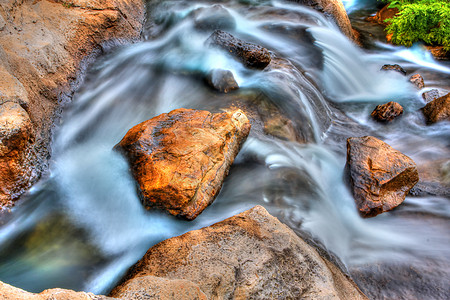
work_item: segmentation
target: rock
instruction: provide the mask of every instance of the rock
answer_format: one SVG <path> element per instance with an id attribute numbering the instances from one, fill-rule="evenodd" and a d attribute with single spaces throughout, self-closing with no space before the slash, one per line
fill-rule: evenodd
<path id="1" fill-rule="evenodd" d="M 425 87 L 424 81 L 423 77 L 419 74 L 415 74 L 410 77 L 409 81 L 413 84 L 419 89 L 421 89 Z"/>
<path id="2" fill-rule="evenodd" d="M 426 46 L 427 50 L 432 54 L 435 59 L 440 60 L 449 60 L 450 58 L 450 51 L 446 50 L 445 50 L 443 46 Z"/>
<path id="3" fill-rule="evenodd" d="M 396 71 L 400 73 L 405 76 L 406 76 L 406 72 L 400 65 L 396 64 L 392 65 L 387 64 L 382 66 L 381 70 L 386 71 L 391 70 Z"/>
<path id="4" fill-rule="evenodd" d="M 188 280 L 199 286 L 209 299 L 367 299 L 351 280 L 333 264 L 319 255 L 317 251 L 300 238 L 289 228 L 267 213 L 263 207 L 258 206 L 254 208 L 206 228 L 189 232 L 181 236 L 166 240 L 152 247 L 138 263 L 130 269 L 123 283 L 112 291 L 111 296 L 119 296 L 123 287 L 145 276 L 157 276 L 169 279 Z"/>
<path id="5" fill-rule="evenodd" d="M 0 105 L 0 207 L 6 208 L 12 206 L 13 200 L 17 199 L 20 194 L 31 185 L 31 180 L 33 177 L 33 173 L 31 169 L 25 162 L 33 157 L 30 149 L 30 145 L 33 141 L 34 137 L 32 130 L 32 123 L 27 113 L 19 104 L 12 102 L 7 102 Z"/>
<path id="6" fill-rule="evenodd" d="M 419 174 L 419 182 L 411 189 L 409 193 L 411 196 L 426 197 L 431 196 L 448 197 L 450 194 L 450 178 L 449 173 L 450 169 L 450 160 L 446 159 L 439 159 L 419 163 L 417 166 Z"/>
<path id="7" fill-rule="evenodd" d="M 236 38 L 230 34 L 221 30 L 215 30 L 205 43 L 212 46 L 218 47 L 228 52 L 234 56 L 242 62 L 246 67 L 260 69 L 264 69 L 270 63 L 271 59 L 270 53 L 267 49 L 255 44 L 245 42 L 245 41 Z"/>
<path id="8" fill-rule="evenodd" d="M 398 8 L 389 8 L 390 4 L 386 4 L 382 9 L 377 12 L 375 16 L 367 18 L 368 21 L 375 22 L 381 25 L 385 26 L 389 25 L 389 21 L 386 22 L 386 20 L 391 18 L 395 16 L 398 12 Z"/>
<path id="9" fill-rule="evenodd" d="M 442 97 L 436 99 L 430 102 L 424 107 L 423 106 L 422 111 L 425 116 L 427 124 L 432 124 L 441 121 L 450 121 L 450 93 Z"/>
<path id="10" fill-rule="evenodd" d="M 175 279 L 170 279 L 153 276 L 141 276 L 128 281 L 113 292 L 115 297 L 123 299 L 154 299 L 177 300 L 189 300 L 193 299 L 208 300 L 207 296 L 201 291 L 198 285 L 189 280 Z"/>
<path id="11" fill-rule="evenodd" d="M 395 118 L 403 114 L 403 107 L 399 104 L 396 102 L 391 101 L 387 103 L 382 105 L 377 105 L 376 107 L 371 114 L 372 117 L 376 120 L 382 122 L 389 122 L 393 120 Z"/>
<path id="12" fill-rule="evenodd" d="M 0 280 L 0 298 L 3 300 L 91 300 L 101 300 L 116 299 L 104 296 L 96 295 L 90 293 L 80 292 L 76 292 L 71 290 L 59 289 L 58 288 L 46 290 L 39 294 L 30 293 L 2 282 Z"/>
<path id="13" fill-rule="evenodd" d="M 22 187 L 26 181 L 35 182 L 39 177 L 40 173 L 46 170 L 50 151 L 51 130 L 62 104 L 70 97 L 77 85 L 77 76 L 83 76 L 82 60 L 91 54 L 100 53 L 102 43 L 114 39 L 130 40 L 139 38 L 145 11 L 145 6 L 142 0 L 107 0 L 97 1 L 75 0 L 55 1 L 51 0 L 25 1 L 5 0 L 0 2 L 0 103 L 13 102 L 20 104 L 28 113 L 32 126 L 29 130 L 36 137 L 30 146 L 34 155 L 22 154 L 21 167 L 33 169 L 33 172 L 23 173 L 16 183 L 9 182 L 16 187 L 0 187 L 13 192 L 9 197 L 8 203 L 25 191 Z"/>
<path id="14" fill-rule="evenodd" d="M 422 98 L 426 101 L 424 102 L 428 103 L 438 98 L 439 98 L 439 92 L 437 89 L 433 89 L 422 93 Z"/>
<path id="15" fill-rule="evenodd" d="M 134 177 L 138 183 L 142 196 L 143 202 L 146 208 L 161 208 L 176 216 L 184 217 L 189 220 L 195 219 L 206 207 L 212 203 L 220 190 L 224 179 L 240 148 L 250 132 L 250 123 L 241 110 L 219 113 L 187 109 L 177 109 L 167 114 L 163 114 L 137 125 L 130 130 L 116 147 L 127 157 Z"/>
<path id="16" fill-rule="evenodd" d="M 416 165 L 413 160 L 394 149 L 382 141 L 372 136 L 366 136 L 357 138 L 349 138 L 347 141 L 347 163 L 346 167 L 353 195 L 358 209 L 361 215 L 365 217 L 372 217 L 384 212 L 391 210 L 403 202 L 410 189 L 418 182 L 419 178 Z"/>
<path id="17" fill-rule="evenodd" d="M 221 5 L 216 4 L 212 6 L 203 8 L 196 9 L 193 13 L 194 21 L 194 25 L 197 29 L 202 30 L 214 30 L 218 29 L 225 30 L 233 30 L 236 26 L 236 22 L 233 17 L 226 8 Z"/>
<path id="18" fill-rule="evenodd" d="M 358 39 L 352 27 L 346 11 L 344 6 L 341 0 L 290 0 L 290 1 L 309 6 L 323 13 L 329 19 L 333 20 L 347 37 L 357 43 Z"/>
<path id="19" fill-rule="evenodd" d="M 206 78 L 207 83 L 212 87 L 217 90 L 221 92 L 227 93 L 230 91 L 238 89 L 239 87 L 234 77 L 232 72 L 228 70 L 218 69 L 213 69 L 213 70 L 209 72 Z"/>

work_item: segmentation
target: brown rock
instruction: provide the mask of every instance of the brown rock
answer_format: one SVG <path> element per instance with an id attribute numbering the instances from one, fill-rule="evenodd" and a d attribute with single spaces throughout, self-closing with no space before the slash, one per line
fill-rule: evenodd
<path id="1" fill-rule="evenodd" d="M 389 122 L 393 120 L 395 118 L 403 114 L 403 107 L 399 104 L 396 102 L 391 101 L 387 103 L 382 105 L 377 105 L 376 107 L 371 114 L 372 117 L 376 120 L 382 122 Z"/>
<path id="2" fill-rule="evenodd" d="M 413 84 L 419 89 L 421 89 L 425 87 L 424 81 L 423 77 L 419 74 L 415 74 L 410 77 L 409 81 Z"/>
<path id="3" fill-rule="evenodd" d="M 34 138 L 32 130 L 32 123 L 26 111 L 18 104 L 11 102 L 0 104 L 0 207 L 6 208 L 12 206 L 12 200 L 15 200 L 23 191 L 31 185 L 31 180 L 33 177 L 33 173 L 31 169 L 25 162 L 33 157 L 33 153 L 31 152 L 30 145 Z"/>
<path id="4" fill-rule="evenodd" d="M 450 121 L 450 92 L 449 94 L 429 102 L 426 106 L 422 108 L 422 111 L 425 116 L 427 124 L 430 124 L 445 120 Z"/>
<path id="5" fill-rule="evenodd" d="M 255 44 L 245 42 L 245 41 L 236 38 L 230 34 L 221 30 L 216 30 L 208 39 L 206 43 L 212 46 L 218 47 L 228 52 L 234 56 L 242 62 L 246 67 L 259 69 L 263 69 L 270 63 L 271 59 L 270 53 L 267 49 Z"/>
<path id="6" fill-rule="evenodd" d="M 389 8 L 390 3 L 389 5 L 388 3 L 387 5 L 377 12 L 375 16 L 367 18 L 368 21 L 375 22 L 381 25 L 386 26 L 391 22 L 385 20 L 387 20 L 392 18 L 399 12 L 397 8 Z"/>
<path id="7" fill-rule="evenodd" d="M 125 299 L 154 299 L 177 300 L 190 300 L 194 299 L 203 300 L 208 300 L 207 296 L 201 291 L 198 285 L 189 280 L 175 279 L 170 279 L 152 276 L 141 276 L 128 281 L 118 288 L 114 290 L 114 297 Z"/>
<path id="8" fill-rule="evenodd" d="M 435 59 L 440 60 L 449 60 L 450 58 L 450 51 L 446 50 L 445 50 L 443 46 L 426 46 L 427 50 L 432 54 Z"/>
<path id="9" fill-rule="evenodd" d="M 100 300 L 117 299 L 104 296 L 95 295 L 91 293 L 80 292 L 76 292 L 71 290 L 59 289 L 52 289 L 46 290 L 39 294 L 30 293 L 2 282 L 0 280 L 0 298 L 3 300 Z"/>
<path id="10" fill-rule="evenodd" d="M 293 231 L 273 217 L 260 205 L 252 209 L 208 227 L 166 240 L 152 247 L 146 254 L 129 272 L 126 281 L 112 292 L 111 296 L 118 296 L 125 285 L 144 276 L 156 276 L 172 279 L 188 280 L 198 285 L 209 299 L 367 299 L 351 280 L 340 271 L 336 266 L 320 256 L 317 251 L 296 235 Z"/>
<path id="11" fill-rule="evenodd" d="M 357 207 L 361 215 L 365 217 L 372 217 L 384 212 L 391 210 L 403 202 L 410 189 L 418 182 L 419 178 L 416 164 L 409 158 L 382 141 L 374 137 L 368 136 L 357 138 L 349 138 L 347 141 L 347 163 L 346 167 L 349 177 L 351 187 Z"/>
<path id="12" fill-rule="evenodd" d="M 116 147 L 124 153 L 130 162 L 132 172 L 139 185 L 144 204 L 148 208 L 161 208 L 176 216 L 180 216 L 190 220 L 195 219 L 208 205 L 212 203 L 220 190 L 223 181 L 241 146 L 249 134 L 250 124 L 246 116 L 239 110 L 222 113 L 214 113 L 189 109 L 177 109 L 167 114 L 163 114 L 137 125 L 130 130 Z"/>
<path id="13" fill-rule="evenodd" d="M 422 98 L 426 101 L 424 102 L 428 103 L 438 98 L 439 98 L 439 92 L 437 89 L 433 89 L 422 93 Z"/>
<path id="14" fill-rule="evenodd" d="M 391 70 L 396 71 L 400 73 L 405 76 L 406 76 L 406 72 L 400 65 L 396 64 L 392 65 L 388 64 L 384 65 L 383 65 L 381 69 L 383 71 L 389 71 Z"/>
<path id="15" fill-rule="evenodd" d="M 218 69 L 214 69 L 210 72 L 209 72 L 206 78 L 207 83 L 212 87 L 217 90 L 221 92 L 227 93 L 230 91 L 238 89 L 239 87 L 234 77 L 232 72 L 228 70 Z"/>
<path id="16" fill-rule="evenodd" d="M 97 1 L 75 0 L 56 1 L 50 0 L 26 1 L 5 0 L 0 2 L 0 103 L 13 102 L 20 104 L 27 112 L 32 124 L 30 132 L 35 138 L 26 149 L 32 148 L 35 155 L 22 154 L 21 166 L 34 170 L 30 173 L 23 173 L 21 177 L 17 177 L 17 183 L 10 182 L 13 186 L 0 188 L 12 191 L 8 203 L 23 192 L 24 181 L 33 183 L 46 168 L 48 157 L 50 153 L 49 147 L 51 127 L 62 102 L 60 97 L 69 97 L 75 85 L 70 86 L 75 80 L 81 68 L 81 61 L 89 55 L 101 49 L 101 44 L 110 39 L 135 39 L 139 37 L 145 10 L 143 0 L 101 0 Z"/>

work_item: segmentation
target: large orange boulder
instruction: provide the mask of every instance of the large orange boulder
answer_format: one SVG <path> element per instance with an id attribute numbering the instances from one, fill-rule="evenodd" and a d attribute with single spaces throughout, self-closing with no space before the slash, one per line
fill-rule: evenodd
<path id="1" fill-rule="evenodd" d="M 366 137 L 350 138 L 347 141 L 347 169 L 353 194 L 360 214 L 365 217 L 372 217 L 384 212 L 391 210 L 403 202 L 410 189 L 418 182 L 419 178 L 416 165 L 413 160 L 401 153 L 382 141 L 372 136 L 364 136 Z"/>
<path id="2" fill-rule="evenodd" d="M 122 284 L 115 288 L 111 293 L 112 297 L 127 297 L 135 294 L 132 288 L 140 295 L 153 293 L 151 285 L 146 292 L 140 283 L 150 276 L 155 276 L 173 280 L 191 281 L 191 286 L 198 286 L 208 299 L 367 299 L 350 278 L 332 263 L 319 255 L 317 251 L 298 236 L 288 227 L 272 216 L 260 205 L 249 210 L 208 227 L 166 240 L 152 247 L 138 263 L 130 269 Z"/>
<path id="3" fill-rule="evenodd" d="M 426 120 L 428 124 L 432 124 L 441 121 L 450 121 L 450 92 L 449 94 L 429 102 L 426 106 L 422 108 L 422 111 L 425 116 Z"/>
<path id="4" fill-rule="evenodd" d="M 183 217 L 190 220 L 194 219 L 214 200 L 221 188 L 223 181 L 241 146 L 246 139 L 250 131 L 250 122 L 241 110 L 218 113 L 188 109 L 177 109 L 167 114 L 163 114 L 137 125 L 130 130 L 116 147 L 127 157 L 134 177 L 138 183 L 141 193 L 143 202 L 146 208 L 161 208 L 176 216 Z"/>

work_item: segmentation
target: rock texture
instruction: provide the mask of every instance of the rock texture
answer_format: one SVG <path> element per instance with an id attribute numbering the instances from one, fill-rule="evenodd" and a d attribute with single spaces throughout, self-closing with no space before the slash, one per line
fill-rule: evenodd
<path id="1" fill-rule="evenodd" d="M 3 300 L 102 300 L 115 299 L 110 297 L 95 295 L 91 293 L 80 292 L 76 292 L 71 290 L 59 289 L 52 289 L 46 290 L 39 294 L 30 293 L 18 288 L 11 286 L 0 281 L 0 298 Z"/>
<path id="2" fill-rule="evenodd" d="M 391 70 L 396 71 L 400 73 L 405 76 L 406 76 L 406 72 L 400 65 L 396 64 L 392 65 L 388 64 L 384 65 L 383 65 L 381 69 L 383 71 L 389 71 Z"/>
<path id="3" fill-rule="evenodd" d="M 439 90 L 435 89 L 430 89 L 432 90 L 427 91 L 423 93 L 422 92 L 422 97 L 426 103 L 428 103 L 438 98 L 439 98 Z"/>
<path id="4" fill-rule="evenodd" d="M 116 148 L 125 154 L 130 163 L 132 172 L 139 186 L 146 208 L 161 208 L 176 216 L 183 217 L 190 220 L 195 219 L 208 205 L 212 203 L 220 190 L 224 179 L 229 169 L 250 131 L 250 122 L 241 110 L 218 113 L 188 109 L 177 109 L 167 114 L 163 114 L 135 126 L 129 131 Z"/>
<path id="5" fill-rule="evenodd" d="M 331 263 L 323 258 L 310 246 L 296 235 L 293 231 L 273 217 L 261 205 L 252 209 L 208 227 L 166 240 L 149 249 L 144 258 L 131 268 L 123 284 L 112 291 L 111 296 L 120 296 L 124 288 L 146 276 L 157 276 L 169 279 L 188 280 L 199 286 L 209 299 L 367 299 L 350 279 Z"/>
<path id="6" fill-rule="evenodd" d="M 211 46 L 218 47 L 228 52 L 234 56 L 242 62 L 246 67 L 260 69 L 264 69 L 270 63 L 271 59 L 270 53 L 267 49 L 255 44 L 248 43 L 235 37 L 228 33 L 221 30 L 216 30 L 208 39 L 206 43 Z"/>
<path id="7" fill-rule="evenodd" d="M 391 101 L 387 103 L 382 105 L 377 105 L 376 107 L 371 114 L 372 117 L 376 120 L 382 122 L 389 122 L 393 120 L 395 118 L 403 114 L 403 107 L 399 104 L 396 102 Z"/>
<path id="8" fill-rule="evenodd" d="M 357 207 L 361 215 L 365 217 L 372 217 L 384 212 L 391 210 L 403 202 L 410 189 L 418 182 L 419 178 L 416 164 L 411 159 L 377 138 L 369 136 L 357 138 L 349 138 L 347 141 L 347 164 L 346 166 L 349 177 L 351 187 Z"/>
<path id="9" fill-rule="evenodd" d="M 397 8 L 389 8 L 389 5 L 391 4 L 386 4 L 382 9 L 377 12 L 375 16 L 367 18 L 368 21 L 375 22 L 386 27 L 390 22 L 386 22 L 386 20 L 391 18 L 393 17 L 399 12 Z"/>
<path id="10" fill-rule="evenodd" d="M 0 202 L 9 206 L 20 194 L 34 182 L 45 168 L 49 153 L 50 133 L 54 118 L 60 108 L 61 100 L 68 97 L 72 91 L 71 83 L 75 83 L 76 77 L 81 68 L 81 60 L 99 48 L 104 41 L 120 38 L 131 39 L 139 37 L 145 8 L 142 0 L 99 0 L 95 1 L 79 0 L 56 1 L 50 0 L 22 1 L 6 0 L 0 2 L 0 107 L 9 112 L 11 118 L 20 119 L 29 119 L 32 123 L 24 122 L 24 128 L 33 139 L 28 139 L 28 145 L 16 150 L 21 153 L 11 160 L 11 164 L 20 165 L 20 170 L 10 171 L 8 176 L 0 176 Z M 11 109 L 7 103 L 19 104 L 22 108 Z M 7 132 L 8 128 L 0 128 L 1 133 Z M 4 155 L 0 160 L 5 160 Z"/>
<path id="11" fill-rule="evenodd" d="M 423 106 L 422 111 L 426 119 L 427 124 L 432 124 L 437 122 L 447 120 L 445 121 L 450 121 L 450 93 L 442 97 L 436 99 L 430 102 L 424 107 Z"/>
<path id="12" fill-rule="evenodd" d="M 227 93 L 233 90 L 235 90 L 239 88 L 239 86 L 236 81 L 232 72 L 228 70 L 218 69 L 212 69 L 208 74 L 206 78 L 207 83 L 212 87 L 217 90 L 224 93 Z"/>
<path id="13" fill-rule="evenodd" d="M 419 74 L 415 74 L 410 77 L 409 81 L 419 89 L 421 89 L 425 87 L 424 81 L 423 77 Z"/>
<path id="14" fill-rule="evenodd" d="M 199 8 L 193 11 L 192 13 L 194 20 L 194 25 L 197 29 L 206 31 L 219 29 L 224 30 L 233 30 L 236 26 L 236 22 L 233 17 L 226 8 L 221 5 L 216 4 L 212 6 Z"/>

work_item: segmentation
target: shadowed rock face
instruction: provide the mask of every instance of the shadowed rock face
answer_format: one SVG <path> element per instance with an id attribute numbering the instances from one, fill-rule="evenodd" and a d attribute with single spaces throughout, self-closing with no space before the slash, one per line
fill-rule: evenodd
<path id="1" fill-rule="evenodd" d="M 447 120 L 445 121 L 450 121 L 450 92 L 449 94 L 434 100 L 430 102 L 424 107 L 422 109 L 423 114 L 425 115 L 426 121 L 429 125 L 437 122 Z"/>
<path id="2" fill-rule="evenodd" d="M 392 101 L 382 105 L 377 105 L 373 112 L 372 111 L 371 116 L 376 120 L 382 122 L 389 122 L 393 120 L 395 118 L 403 114 L 403 107 L 399 104 L 395 102 Z"/>
<path id="3" fill-rule="evenodd" d="M 416 164 L 409 158 L 382 141 L 370 136 L 358 138 L 349 138 L 347 141 L 347 171 L 350 179 L 350 183 L 357 207 L 361 215 L 365 217 L 372 217 L 384 212 L 391 210 L 403 202 L 410 189 L 418 182 L 419 178 Z"/>
<path id="4" fill-rule="evenodd" d="M 261 205 L 208 227 L 166 240 L 151 248 L 141 260 L 129 272 L 124 283 L 113 290 L 111 296 L 120 297 L 126 288 L 148 276 L 157 276 L 169 279 L 188 280 L 199 286 L 202 292 L 210 299 L 367 299 L 359 290 L 353 282 L 349 279 L 334 265 L 320 256 L 315 250 L 296 235 L 293 231 L 273 217 Z"/>
<path id="5" fill-rule="evenodd" d="M 60 109 L 61 100 L 67 100 L 76 86 L 76 79 L 81 68 L 81 61 L 93 52 L 101 49 L 101 44 L 112 39 L 135 39 L 139 37 L 145 9 L 143 0 L 100 0 L 96 1 L 76 0 L 55 1 L 51 0 L 21 1 L 4 0 L 0 2 L 0 109 L 8 111 L 12 118 L 20 119 L 26 114 L 27 124 L 24 128 L 33 139 L 23 139 L 29 145 L 15 149 L 20 152 L 14 159 L 0 155 L 0 161 L 9 159 L 12 166 L 7 167 L 14 170 L 5 175 L 5 170 L 0 179 L 0 208 L 5 205 L 10 206 L 30 185 L 36 181 L 42 171 L 45 171 L 49 154 L 50 133 L 54 120 Z M 3 134 L 9 129 L 0 124 L 0 140 L 4 140 Z M 10 108 L 7 103 L 19 104 L 24 110 Z"/>
<path id="6" fill-rule="evenodd" d="M 248 43 L 235 37 L 228 33 L 221 30 L 216 30 L 208 39 L 206 42 L 207 45 L 218 47 L 228 52 L 234 56 L 242 62 L 246 67 L 260 69 L 264 69 L 270 63 L 271 59 L 270 53 L 267 49 L 255 44 Z"/>
<path id="7" fill-rule="evenodd" d="M 231 14 L 221 5 L 212 5 L 214 6 L 203 8 L 199 8 L 192 12 L 194 19 L 194 24 L 197 29 L 206 31 L 219 29 L 226 30 L 233 30 L 236 26 L 236 22 Z"/>
<path id="8" fill-rule="evenodd" d="M 208 73 L 206 77 L 206 81 L 211 87 L 220 92 L 227 93 L 234 90 L 239 89 L 239 86 L 236 81 L 232 72 L 228 70 L 220 69 L 213 69 Z"/>
<path id="9" fill-rule="evenodd" d="M 229 169 L 250 131 L 250 122 L 241 110 L 213 114 L 209 112 L 189 109 L 177 109 L 167 114 L 163 114 L 137 125 L 130 130 L 116 147 L 127 157 L 134 177 L 138 183 L 141 192 L 144 205 L 148 208 L 158 208 L 163 209 L 176 216 L 183 217 L 190 220 L 194 219 L 211 203 L 217 195 L 227 174 Z"/>

